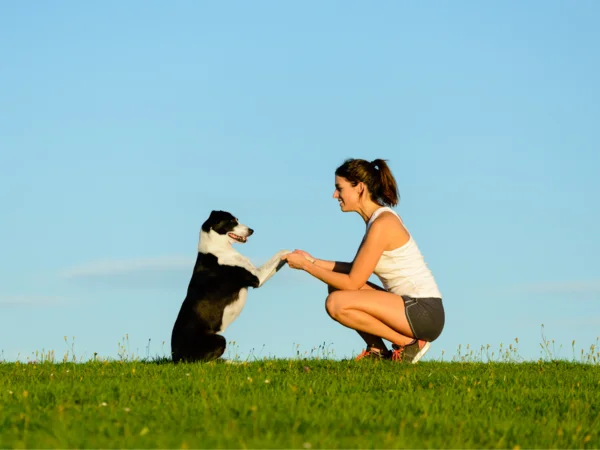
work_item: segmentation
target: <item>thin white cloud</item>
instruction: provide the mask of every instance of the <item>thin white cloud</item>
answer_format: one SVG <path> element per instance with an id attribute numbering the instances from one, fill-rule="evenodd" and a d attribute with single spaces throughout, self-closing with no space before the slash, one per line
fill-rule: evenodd
<path id="1" fill-rule="evenodd" d="M 95 261 L 71 267 L 58 272 L 60 278 L 76 285 L 101 288 L 134 289 L 156 289 L 160 288 L 173 289 L 181 289 L 186 287 L 194 267 L 195 258 L 180 256 L 165 256 L 161 257 L 143 258 L 124 260 L 107 260 Z M 301 274 L 288 273 L 284 277 L 297 277 L 299 282 L 301 278 Z M 293 272 L 288 268 L 281 268 L 285 272 Z M 279 274 L 276 278 L 281 278 L 284 274 Z M 311 277 L 303 277 L 307 279 Z"/>
<path id="2" fill-rule="evenodd" d="M 191 270 L 195 261 L 189 257 L 173 256 L 167 257 L 159 257 L 124 260 L 105 260 L 92 262 L 69 268 L 60 272 L 60 276 L 64 278 L 83 278 L 102 277 L 132 274 L 132 273 L 149 271 L 154 272 L 164 272 L 178 270 Z"/>
<path id="3" fill-rule="evenodd" d="M 56 296 L 32 295 L 0 295 L 0 307 L 43 307 L 64 305 L 66 303 L 64 298 Z"/>
<path id="4" fill-rule="evenodd" d="M 563 293 L 567 294 L 571 293 L 590 294 L 600 294 L 600 280 L 590 280 L 586 281 L 566 281 L 552 282 L 532 283 L 516 286 L 517 289 L 524 291 L 538 293 Z"/>

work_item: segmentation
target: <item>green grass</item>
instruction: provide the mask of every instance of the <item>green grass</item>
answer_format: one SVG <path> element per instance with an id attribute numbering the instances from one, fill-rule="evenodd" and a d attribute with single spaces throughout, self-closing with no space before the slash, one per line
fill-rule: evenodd
<path id="1" fill-rule="evenodd" d="M 415 365 L 367 361 L 342 361 L 298 358 L 291 360 L 266 360 L 240 365 L 218 363 L 177 365 L 164 361 L 43 362 L 35 364 L 0 363 L 0 447 L 7 448 L 514 448 L 600 448 L 600 369 L 598 365 L 563 361 L 513 362 L 421 362 Z"/>

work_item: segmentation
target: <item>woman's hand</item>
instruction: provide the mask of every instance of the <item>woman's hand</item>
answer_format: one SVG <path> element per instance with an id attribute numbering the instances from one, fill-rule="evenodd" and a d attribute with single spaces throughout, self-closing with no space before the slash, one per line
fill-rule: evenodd
<path id="1" fill-rule="evenodd" d="M 285 255 L 280 258 L 288 262 L 289 267 L 296 269 L 304 269 L 308 265 L 312 263 L 302 254 L 296 252 L 292 252 Z"/>
<path id="2" fill-rule="evenodd" d="M 295 249 L 293 253 L 299 254 L 305 257 L 309 262 L 314 263 L 315 259 L 314 257 L 307 252 L 302 250 L 296 249 Z"/>

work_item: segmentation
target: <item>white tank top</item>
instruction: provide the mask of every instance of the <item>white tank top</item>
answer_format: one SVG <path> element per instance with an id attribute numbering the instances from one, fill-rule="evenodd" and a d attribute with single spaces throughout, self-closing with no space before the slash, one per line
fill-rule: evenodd
<path id="1" fill-rule="evenodd" d="M 442 298 L 436 282 L 421 253 L 415 241 L 409 233 L 409 241 L 402 246 L 390 251 L 384 251 L 374 269 L 374 273 L 382 283 L 385 289 L 397 295 L 405 295 L 417 298 L 437 297 Z M 398 214 L 389 207 L 381 207 L 374 212 L 367 225 L 367 232 L 375 219 L 383 212 L 392 212 L 402 222 Z"/>

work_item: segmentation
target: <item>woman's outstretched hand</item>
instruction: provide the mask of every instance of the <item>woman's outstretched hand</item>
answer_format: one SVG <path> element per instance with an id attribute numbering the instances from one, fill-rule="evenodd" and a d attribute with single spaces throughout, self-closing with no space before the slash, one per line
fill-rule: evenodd
<path id="1" fill-rule="evenodd" d="M 293 252 L 285 255 L 280 258 L 288 262 L 289 267 L 296 269 L 304 269 L 308 264 L 312 264 L 314 262 L 314 258 L 308 253 L 301 250 L 296 250 Z"/>
<path id="2" fill-rule="evenodd" d="M 292 252 L 299 254 L 303 256 L 311 262 L 315 260 L 315 258 L 307 252 L 302 250 L 296 249 Z"/>

